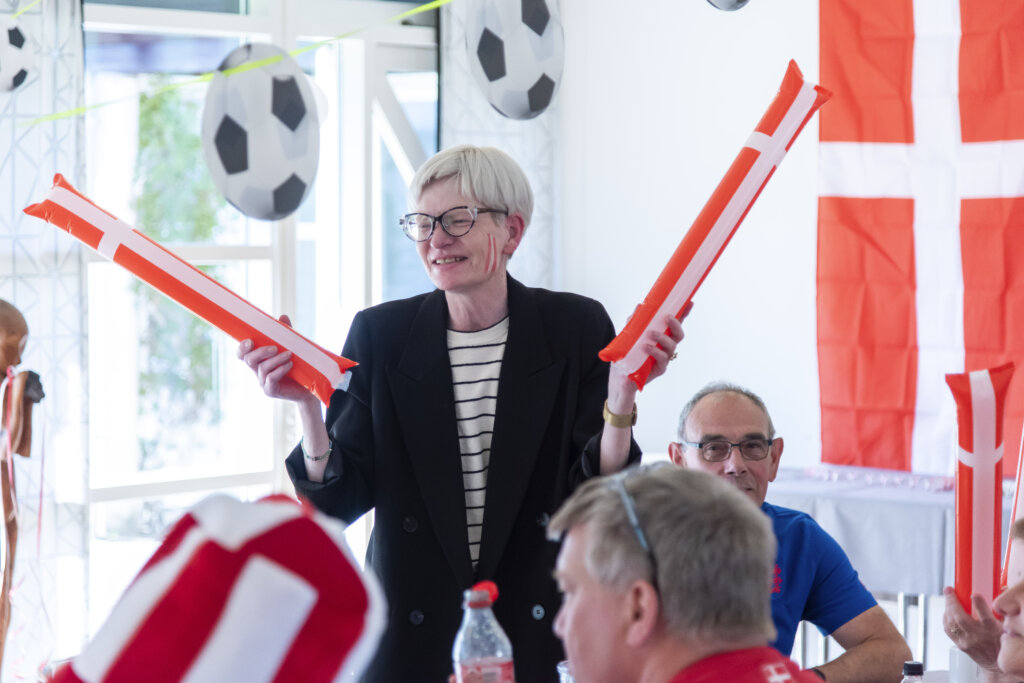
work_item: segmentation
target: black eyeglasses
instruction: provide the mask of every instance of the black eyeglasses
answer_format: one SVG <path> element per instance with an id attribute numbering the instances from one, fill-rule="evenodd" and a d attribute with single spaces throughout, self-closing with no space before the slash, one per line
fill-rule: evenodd
<path id="1" fill-rule="evenodd" d="M 652 573 L 651 582 L 656 591 L 658 586 L 657 577 L 657 565 L 654 553 L 641 526 L 636 512 L 634 500 L 625 487 L 624 478 L 628 473 L 624 472 L 612 477 L 623 504 L 629 522 L 639 543 L 646 553 L 651 565 Z"/>
<path id="2" fill-rule="evenodd" d="M 706 462 L 720 462 L 728 459 L 734 447 L 739 448 L 742 457 L 746 460 L 756 461 L 763 460 L 769 454 L 773 439 L 757 438 L 750 438 L 737 443 L 722 439 L 717 439 L 700 442 L 681 441 L 684 445 L 697 448 Z"/>
<path id="3" fill-rule="evenodd" d="M 403 216 L 399 219 L 399 223 L 406 235 L 415 242 L 422 242 L 428 240 L 432 235 L 436 224 L 440 223 L 443 230 L 452 237 L 462 237 L 472 229 L 479 214 L 490 213 L 508 213 L 499 209 L 482 208 L 463 206 L 459 206 L 448 210 L 438 216 L 422 213 L 410 213 Z"/>

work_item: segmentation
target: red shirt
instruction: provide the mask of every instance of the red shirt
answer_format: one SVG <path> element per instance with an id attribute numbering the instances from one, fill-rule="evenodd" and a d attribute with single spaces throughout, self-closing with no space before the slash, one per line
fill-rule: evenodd
<path id="1" fill-rule="evenodd" d="M 726 652 L 705 658 L 677 673 L 670 683 L 721 683 L 726 680 L 732 683 L 821 683 L 821 679 L 814 674 L 800 670 L 796 663 L 780 654 L 776 649 L 767 646 Z"/>

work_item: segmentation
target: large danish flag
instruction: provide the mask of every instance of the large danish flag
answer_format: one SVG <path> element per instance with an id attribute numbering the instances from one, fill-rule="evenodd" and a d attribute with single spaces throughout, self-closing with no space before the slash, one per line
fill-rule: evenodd
<path id="1" fill-rule="evenodd" d="M 821 81 L 834 90 L 833 102 L 821 114 L 818 274 L 818 341 L 822 420 L 822 459 L 827 462 L 930 472 L 949 472 L 954 462 L 955 405 L 943 386 L 945 374 L 998 365 L 1024 354 L 1024 4 L 1017 0 L 820 0 Z M 1024 392 L 1016 381 L 1010 386 L 1004 426 L 1007 442 L 1018 443 L 1024 414 Z"/>

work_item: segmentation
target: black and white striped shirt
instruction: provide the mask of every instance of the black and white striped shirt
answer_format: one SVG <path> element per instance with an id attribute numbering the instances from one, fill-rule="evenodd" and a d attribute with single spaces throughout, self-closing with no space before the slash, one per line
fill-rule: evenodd
<path id="1" fill-rule="evenodd" d="M 507 339 L 509 321 L 507 317 L 490 328 L 473 332 L 447 331 L 447 341 L 452 371 L 457 422 L 461 455 L 469 548 L 474 570 L 478 563 L 483 522 L 488 470 L 501 364 Z"/>

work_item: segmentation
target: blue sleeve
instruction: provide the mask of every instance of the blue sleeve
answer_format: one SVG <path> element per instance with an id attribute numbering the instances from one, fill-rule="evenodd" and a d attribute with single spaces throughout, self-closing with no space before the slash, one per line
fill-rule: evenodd
<path id="1" fill-rule="evenodd" d="M 803 618 L 817 626 L 822 633 L 829 634 L 878 603 L 861 582 L 845 553 L 836 541 L 815 523 L 808 518 L 813 545 L 817 558 L 812 586 L 804 609 Z"/>

